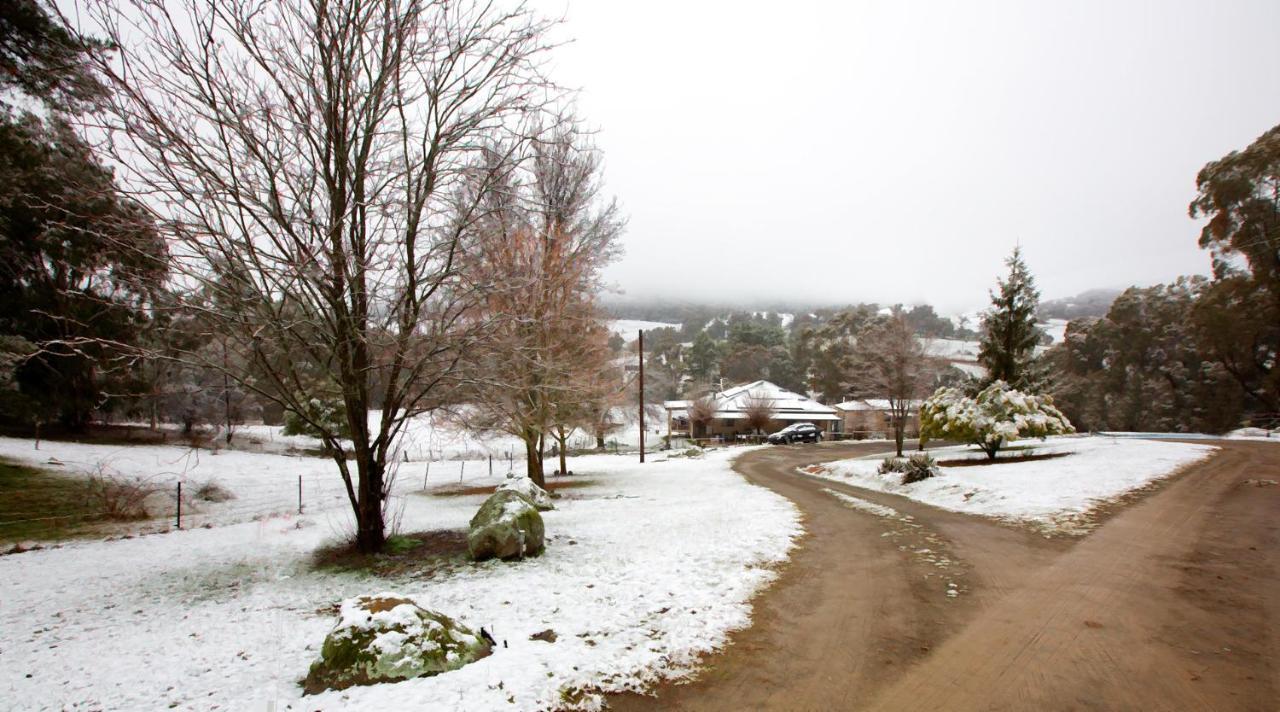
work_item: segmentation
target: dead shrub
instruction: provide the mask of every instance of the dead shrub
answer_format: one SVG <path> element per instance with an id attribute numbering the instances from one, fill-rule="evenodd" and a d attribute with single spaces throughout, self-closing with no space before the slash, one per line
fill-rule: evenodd
<path id="1" fill-rule="evenodd" d="M 223 486 L 215 480 L 208 480 L 198 486 L 195 491 L 195 499 L 201 501 L 215 503 L 219 503 L 229 501 L 236 498 L 235 494 Z"/>
<path id="2" fill-rule="evenodd" d="M 163 489 L 154 482 L 136 477 L 131 478 L 110 474 L 104 466 L 99 466 L 86 480 L 84 489 L 86 504 L 104 518 L 118 520 L 134 520 L 149 517 L 146 505 L 146 500 Z"/>

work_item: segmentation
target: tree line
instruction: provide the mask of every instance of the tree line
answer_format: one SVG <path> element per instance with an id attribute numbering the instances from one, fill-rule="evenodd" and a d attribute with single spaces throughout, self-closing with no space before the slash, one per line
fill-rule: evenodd
<path id="1" fill-rule="evenodd" d="M 1130 288 L 1117 297 L 1104 317 L 1071 320 L 1063 343 L 1044 356 L 1055 375 L 1053 391 L 1062 410 L 1083 428 L 1148 431 L 1221 432 L 1247 424 L 1275 427 L 1280 418 L 1280 254 L 1280 129 L 1277 125 L 1246 147 L 1205 165 L 1196 178 L 1197 195 L 1188 208 L 1192 218 L 1207 218 L 1198 242 L 1212 257 L 1212 277 L 1182 277 L 1167 285 Z"/>

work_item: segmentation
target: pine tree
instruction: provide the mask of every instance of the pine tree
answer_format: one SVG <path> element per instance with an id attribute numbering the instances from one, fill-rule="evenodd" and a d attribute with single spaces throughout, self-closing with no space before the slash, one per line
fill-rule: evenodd
<path id="1" fill-rule="evenodd" d="M 1020 248 L 1016 248 L 1006 261 L 1009 271 L 1007 278 L 998 280 L 996 291 L 991 293 L 992 307 L 982 316 L 982 331 L 978 361 L 988 371 L 984 385 L 997 381 L 1003 381 L 1013 388 L 1025 392 L 1039 392 L 1044 384 L 1045 377 L 1036 357 L 1035 350 L 1040 341 L 1040 333 L 1035 324 L 1039 295 L 1034 285 L 1034 280 L 1021 256 Z"/>
<path id="2" fill-rule="evenodd" d="M 92 112 L 105 91 L 89 67 L 91 56 L 106 50 L 103 42 L 76 38 L 40 3 L 33 0 L 0 0 L 0 388 L 0 420 L 11 425 L 29 425 L 56 419 L 71 430 L 84 428 L 94 410 L 103 407 L 107 393 L 132 390 L 131 353 L 118 345 L 136 343 L 149 323 L 149 305 L 161 290 L 166 273 L 167 249 L 143 207 L 118 193 L 113 174 L 76 130 L 78 115 Z"/>
<path id="3" fill-rule="evenodd" d="M 719 348 L 715 341 L 704 331 L 699 331 L 689 351 L 688 358 L 689 371 L 691 376 L 704 382 L 709 382 L 715 374 L 716 368 L 720 358 Z"/>

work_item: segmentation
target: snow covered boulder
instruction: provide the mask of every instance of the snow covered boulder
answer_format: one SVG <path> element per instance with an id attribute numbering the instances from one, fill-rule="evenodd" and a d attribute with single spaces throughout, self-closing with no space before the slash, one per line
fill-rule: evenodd
<path id="1" fill-rule="evenodd" d="M 478 561 L 491 558 L 510 559 L 539 555 L 544 549 L 544 526 L 541 516 L 533 504 L 521 494 L 511 490 L 500 490 L 490 496 L 470 522 L 468 537 L 468 546 L 471 557 Z"/>
<path id="2" fill-rule="evenodd" d="M 497 491 L 510 491 L 518 493 L 527 499 L 538 511 L 546 511 L 554 509 L 549 493 L 537 485 L 528 476 L 516 476 L 508 473 L 506 481 L 497 487 Z"/>
<path id="3" fill-rule="evenodd" d="M 305 693 L 312 694 L 328 689 L 338 690 L 353 686 L 399 681 L 454 670 L 490 654 L 491 646 L 488 641 L 446 616 L 420 607 L 410 600 L 391 592 L 345 600 L 341 605 L 339 622 L 326 638 L 321 649 L 321 658 L 313 663 L 304 682 Z"/>

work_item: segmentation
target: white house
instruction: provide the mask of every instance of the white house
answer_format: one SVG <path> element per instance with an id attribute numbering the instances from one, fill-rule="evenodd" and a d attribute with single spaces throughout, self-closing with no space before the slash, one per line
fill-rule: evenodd
<path id="1" fill-rule="evenodd" d="M 752 433 L 752 428 L 748 423 L 747 408 L 756 400 L 768 402 L 772 430 L 797 422 L 811 422 L 825 432 L 832 432 L 840 422 L 840 415 L 835 409 L 766 381 L 761 380 L 729 388 L 713 395 L 716 410 L 713 418 L 706 426 L 705 434 L 699 432 L 699 437 L 730 438 Z M 668 434 L 676 437 L 692 435 L 688 412 L 690 400 L 664 401 L 668 417 Z"/>

